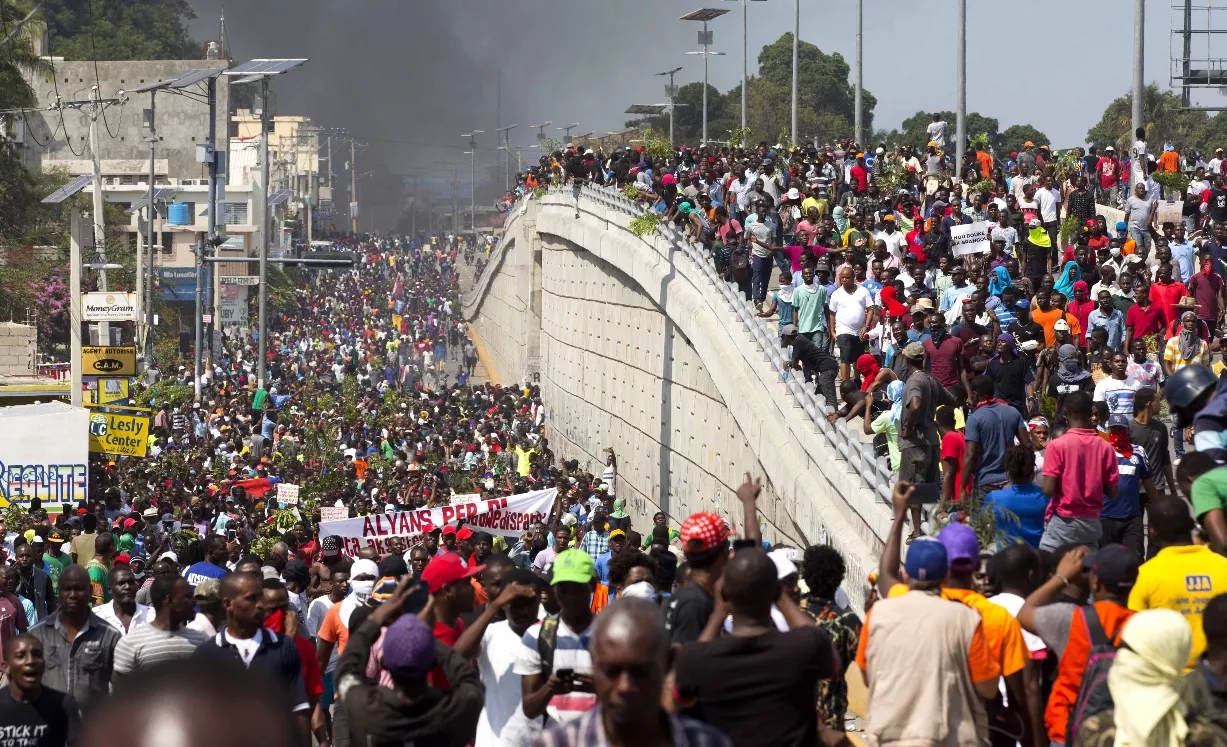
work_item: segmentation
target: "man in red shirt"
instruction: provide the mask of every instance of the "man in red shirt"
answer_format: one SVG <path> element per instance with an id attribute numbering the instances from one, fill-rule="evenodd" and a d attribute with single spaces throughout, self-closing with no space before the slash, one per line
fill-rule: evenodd
<path id="1" fill-rule="evenodd" d="M 1149 293 L 1151 302 L 1158 307 L 1163 315 L 1164 328 L 1168 327 L 1179 317 L 1175 307 L 1181 298 L 1189 294 L 1185 284 L 1173 279 L 1173 270 L 1170 263 L 1165 263 L 1158 266 L 1158 279 L 1150 287 Z"/>
<path id="2" fill-rule="evenodd" d="M 468 566 L 459 554 L 451 552 L 432 558 L 421 574 L 421 582 L 426 583 L 433 598 L 434 637 L 450 648 L 455 648 L 465 628 L 461 615 L 473 610 L 475 598 L 475 590 L 469 580 L 485 570 L 485 565 Z M 447 683 L 439 669 L 432 673 L 432 681 L 437 689 L 447 689 Z"/>
<path id="3" fill-rule="evenodd" d="M 850 175 L 852 179 L 854 189 L 857 194 L 866 194 L 868 191 L 868 170 L 865 164 L 865 160 L 864 153 L 856 153 L 856 163 L 850 168 Z"/>
<path id="4" fill-rule="evenodd" d="M 1197 304 L 1197 316 L 1207 326 L 1211 340 L 1216 336 L 1219 320 L 1223 317 L 1225 284 L 1222 276 L 1215 272 L 1213 255 L 1209 247 L 1204 247 L 1199 251 L 1200 272 L 1194 274 L 1189 280 L 1187 286 L 1189 294 L 1194 298 Z"/>
<path id="5" fill-rule="evenodd" d="M 1099 176 L 1099 189 L 1098 202 L 1115 207 L 1120 204 L 1119 185 L 1119 178 L 1121 171 L 1120 161 L 1112 145 L 1104 149 L 1104 154 L 1098 161 L 1096 170 Z"/>

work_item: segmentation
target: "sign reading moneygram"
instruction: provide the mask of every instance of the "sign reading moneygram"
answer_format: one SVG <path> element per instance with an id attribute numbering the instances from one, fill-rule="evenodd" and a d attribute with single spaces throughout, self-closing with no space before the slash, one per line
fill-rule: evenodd
<path id="1" fill-rule="evenodd" d="M 133 321 L 137 319 L 136 298 L 135 293 L 109 292 L 88 292 L 83 294 L 82 307 L 83 318 L 87 321 L 110 322 Z"/>
<path id="2" fill-rule="evenodd" d="M 132 415 L 104 412 L 91 412 L 89 418 L 89 451 L 121 456 L 142 457 L 147 456 L 150 428 L 150 417 L 141 415 Z"/>
<path id="3" fill-rule="evenodd" d="M 83 374 L 87 376 L 136 376 L 136 348 L 132 346 L 87 346 L 82 348 L 82 364 Z"/>
<path id="4" fill-rule="evenodd" d="M 969 224 L 950 227 L 950 241 L 952 252 L 954 256 L 989 252 L 991 247 L 988 230 L 986 222 L 981 221 Z"/>
<path id="5" fill-rule="evenodd" d="M 420 543 L 424 535 L 438 528 L 462 521 L 468 528 L 506 537 L 519 537 L 536 523 L 546 521 L 557 497 L 556 488 L 511 496 L 394 513 L 378 513 L 368 516 L 320 522 L 319 537 L 338 536 L 342 544 L 342 553 L 355 558 L 363 547 L 373 547 L 381 556 L 392 552 L 396 549 L 389 541 L 400 537 L 406 546 Z"/>

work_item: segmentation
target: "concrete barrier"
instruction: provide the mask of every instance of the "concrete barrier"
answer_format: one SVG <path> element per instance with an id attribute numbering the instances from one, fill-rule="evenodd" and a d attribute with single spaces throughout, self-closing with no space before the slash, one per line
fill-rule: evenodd
<path id="1" fill-rule="evenodd" d="M 873 570 L 891 519 L 887 500 L 892 473 L 853 432 L 825 421 L 826 402 L 783 371 L 784 358 L 776 337 L 759 322 L 744 299 L 718 277 L 702 252 L 668 227 L 639 239 L 626 228 L 641 209 L 612 190 L 585 188 L 577 199 L 569 187 L 517 205 L 486 272 L 463 303 L 463 314 L 478 331 L 504 378 L 540 382 L 547 408 L 550 445 L 563 458 L 577 458 L 595 468 L 604 461 L 603 449 L 613 445 L 619 456 L 618 496 L 626 498 L 637 527 L 647 527 L 653 511 L 664 510 L 675 523 L 696 510 L 714 510 L 740 525 L 741 511 L 734 492 L 745 471 L 765 477 L 759 519 L 769 540 L 800 546 L 826 542 L 843 551 L 849 569 L 846 589 L 854 603 L 864 599 L 867 572 Z"/>

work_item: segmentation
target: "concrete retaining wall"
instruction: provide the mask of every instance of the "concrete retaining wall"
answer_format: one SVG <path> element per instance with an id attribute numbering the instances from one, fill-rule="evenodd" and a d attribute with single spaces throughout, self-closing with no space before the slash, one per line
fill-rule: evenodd
<path id="1" fill-rule="evenodd" d="M 759 519 L 769 540 L 797 546 L 827 542 L 843 552 L 849 569 L 845 587 L 855 604 L 864 598 L 866 573 L 874 569 L 890 520 L 889 508 L 838 452 L 797 402 L 762 348 L 695 259 L 660 234 L 638 239 L 625 228 L 632 217 L 596 199 L 580 198 L 580 218 L 571 193 L 552 192 L 539 200 L 528 200 L 509 221 L 506 236 L 492 257 L 492 271 L 464 302 L 464 315 L 480 334 L 504 381 L 539 380 L 548 410 L 548 433 L 557 454 L 597 467 L 610 445 L 619 453 L 619 487 L 638 528 L 649 527 L 652 511 L 665 509 L 675 523 L 696 510 L 714 510 L 741 525 L 741 511 L 734 492 L 745 471 L 764 479 Z"/>

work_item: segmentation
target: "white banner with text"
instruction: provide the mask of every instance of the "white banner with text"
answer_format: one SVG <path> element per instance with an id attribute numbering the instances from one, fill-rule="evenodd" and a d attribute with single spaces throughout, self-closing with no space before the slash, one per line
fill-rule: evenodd
<path id="1" fill-rule="evenodd" d="M 461 522 L 473 531 L 485 531 L 493 535 L 518 538 L 534 524 L 547 520 L 556 499 L 556 488 L 510 496 L 393 513 L 378 513 L 368 516 L 320 522 L 319 537 L 336 536 L 341 538 L 343 554 L 355 558 L 363 547 L 372 546 L 382 556 L 394 551 L 389 541 L 400 537 L 405 548 L 420 542 L 423 535 L 437 529 Z"/>

